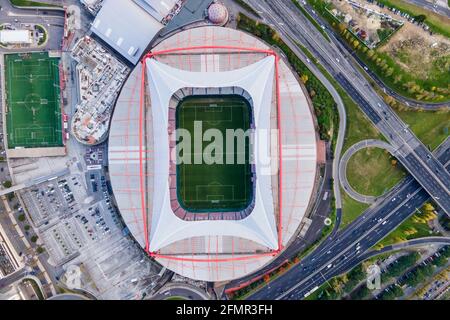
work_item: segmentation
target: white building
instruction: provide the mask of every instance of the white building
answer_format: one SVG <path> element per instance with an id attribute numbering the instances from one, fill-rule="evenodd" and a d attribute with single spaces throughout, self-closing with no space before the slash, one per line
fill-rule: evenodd
<path id="1" fill-rule="evenodd" d="M 144 7 L 145 1 L 138 2 L 131 0 L 104 0 L 103 5 L 92 24 L 91 31 L 131 63 L 136 64 L 152 40 L 164 26 L 161 22 L 157 19 Z"/>
<path id="2" fill-rule="evenodd" d="M 29 44 L 33 43 L 32 32 L 28 30 L 0 30 L 0 42 L 6 44 Z"/>

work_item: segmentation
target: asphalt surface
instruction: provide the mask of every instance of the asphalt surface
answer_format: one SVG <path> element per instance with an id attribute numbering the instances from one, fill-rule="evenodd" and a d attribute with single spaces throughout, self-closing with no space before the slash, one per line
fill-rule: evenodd
<path id="1" fill-rule="evenodd" d="M 431 11 L 436 13 L 450 18 L 450 10 L 446 4 L 446 0 L 441 0 L 438 4 L 438 1 L 434 0 L 433 1 L 421 0 L 404 0 L 407 2 L 413 4 Z"/>
<path id="2" fill-rule="evenodd" d="M 200 294 L 199 290 L 195 290 L 187 288 L 181 287 L 173 287 L 171 288 L 166 290 L 162 290 L 162 291 L 151 298 L 153 300 L 166 300 L 170 298 L 171 297 L 181 297 L 187 300 L 205 300 L 206 298 L 205 296 Z"/>
<path id="3" fill-rule="evenodd" d="M 347 168 L 348 162 L 353 155 L 359 151 L 366 148 L 372 148 L 374 147 L 384 149 L 390 152 L 394 151 L 390 145 L 383 141 L 370 139 L 372 140 L 364 140 L 357 143 L 351 146 L 345 153 L 342 157 L 339 168 L 339 172 L 340 184 L 347 194 L 355 200 L 362 203 L 371 204 L 376 201 L 377 197 L 373 196 L 364 195 L 357 192 L 350 184 L 347 178 Z"/>
<path id="4" fill-rule="evenodd" d="M 400 183 L 385 196 L 373 205 L 348 226 L 323 243 L 319 248 L 303 259 L 301 263 L 294 266 L 284 274 L 249 297 L 252 300 L 277 299 L 303 299 L 307 293 L 337 275 L 357 265 L 366 256 L 366 252 L 409 217 L 429 199 L 429 195 L 423 189 L 410 175 Z M 448 139 L 435 151 L 440 161 L 447 164 L 448 169 L 450 162 L 450 139 Z"/>
<path id="5" fill-rule="evenodd" d="M 359 71 L 342 54 L 338 47 L 332 42 L 328 42 L 323 36 L 299 10 L 290 0 L 268 1 L 246 0 L 250 5 L 261 12 L 265 22 L 271 24 L 280 34 L 283 39 L 294 49 L 295 45 L 292 40 L 302 43 L 319 61 L 328 72 L 332 75 L 359 106 L 360 108 L 396 150 L 394 155 L 433 198 L 436 203 L 448 214 L 450 214 L 450 175 L 441 164 L 413 133 L 409 128 L 383 100 L 374 90 Z"/>

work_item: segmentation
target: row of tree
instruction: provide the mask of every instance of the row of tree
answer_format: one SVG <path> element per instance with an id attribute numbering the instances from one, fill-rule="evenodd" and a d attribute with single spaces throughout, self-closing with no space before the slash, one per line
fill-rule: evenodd
<path id="1" fill-rule="evenodd" d="M 450 86 L 446 83 L 447 87 L 438 87 L 434 85 L 426 89 L 422 87 L 415 81 L 398 65 L 384 54 L 379 53 L 376 49 L 370 49 L 358 39 L 349 31 L 344 23 L 339 23 L 336 28 L 341 34 L 350 46 L 363 55 L 360 55 L 367 64 L 371 65 L 374 70 L 381 78 L 390 82 L 396 85 L 399 84 L 403 90 L 413 97 L 418 100 L 433 101 L 438 101 L 447 98 L 450 94 Z"/>

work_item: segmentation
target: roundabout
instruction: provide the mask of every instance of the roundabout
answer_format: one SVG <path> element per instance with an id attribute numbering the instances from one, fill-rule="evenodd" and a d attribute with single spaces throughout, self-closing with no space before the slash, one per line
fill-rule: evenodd
<path id="1" fill-rule="evenodd" d="M 347 173 L 348 165 L 350 160 L 355 154 L 364 149 L 371 148 L 376 148 L 383 149 L 387 151 L 392 155 L 395 153 L 395 149 L 389 144 L 383 141 L 370 139 L 372 140 L 364 140 L 357 143 L 350 147 L 345 153 L 342 157 L 339 167 L 339 171 L 340 183 L 342 187 L 349 196 L 355 200 L 362 203 L 368 204 L 372 204 L 381 196 L 367 195 L 362 194 L 356 190 L 350 183 L 348 179 Z"/>

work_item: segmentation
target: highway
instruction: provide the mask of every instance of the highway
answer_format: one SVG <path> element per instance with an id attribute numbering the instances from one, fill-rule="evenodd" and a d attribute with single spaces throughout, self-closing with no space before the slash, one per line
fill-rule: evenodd
<path id="1" fill-rule="evenodd" d="M 441 0 L 439 1 L 435 0 L 431 1 L 423 0 L 404 0 L 407 2 L 426 9 L 428 10 L 447 17 L 450 18 L 450 10 L 447 5 L 447 1 L 445 0 Z"/>
<path id="2" fill-rule="evenodd" d="M 333 43 L 348 60 L 352 59 L 359 64 L 366 74 L 386 93 L 407 106 L 417 108 L 423 108 L 429 110 L 436 110 L 442 108 L 449 108 L 449 102 L 430 102 L 418 101 L 401 95 L 394 91 L 381 80 L 378 75 L 371 71 L 367 66 L 357 55 L 354 49 L 349 46 L 339 35 L 336 35 L 334 31 L 329 28 L 325 27 L 325 30 Z M 317 20 L 322 25 L 326 26 L 327 22 L 315 13 L 312 7 L 307 4 L 303 6 L 310 16 Z M 416 0 L 419 1 L 426 1 L 424 0 Z"/>
<path id="3" fill-rule="evenodd" d="M 395 149 L 395 156 L 433 198 L 446 213 L 450 215 L 450 175 L 442 165 L 411 131 L 408 127 L 371 87 L 364 77 L 342 54 L 338 47 L 332 42 L 328 42 L 316 28 L 301 13 L 290 0 L 268 1 L 247 0 L 248 3 L 261 13 L 265 21 L 273 26 L 290 47 L 294 50 L 296 46 L 292 40 L 297 41 L 306 46 L 325 68 L 339 83 Z"/>
<path id="4" fill-rule="evenodd" d="M 277 299 L 301 299 L 312 289 L 321 285 L 333 277 L 357 265 L 366 256 L 366 252 L 410 216 L 428 200 L 429 196 L 412 177 L 408 176 L 384 197 L 372 206 L 348 226 L 331 238 L 327 239 L 318 249 L 303 259 L 301 263 L 294 266 L 282 276 L 272 281 L 269 285 L 262 288 L 248 298 L 252 300 Z M 450 163 L 450 139 L 447 139 L 436 151 L 437 158 L 449 167 Z"/>

